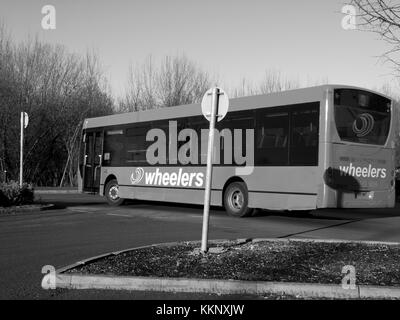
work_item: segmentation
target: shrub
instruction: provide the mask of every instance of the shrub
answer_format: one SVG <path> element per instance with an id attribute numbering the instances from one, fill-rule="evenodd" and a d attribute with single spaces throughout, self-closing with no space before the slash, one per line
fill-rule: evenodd
<path id="1" fill-rule="evenodd" d="M 4 207 L 18 205 L 29 204 L 33 203 L 34 198 L 34 194 L 32 185 L 25 183 L 20 187 L 18 182 L 13 181 L 5 183 L 0 183 L 0 207 L 2 206 Z"/>

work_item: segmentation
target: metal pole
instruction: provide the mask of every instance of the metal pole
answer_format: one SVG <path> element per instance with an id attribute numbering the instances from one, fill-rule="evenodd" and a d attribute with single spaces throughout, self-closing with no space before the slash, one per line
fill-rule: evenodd
<path id="1" fill-rule="evenodd" d="M 209 215 L 210 199 L 211 194 L 212 172 L 213 151 L 214 143 L 214 133 L 215 123 L 218 106 L 218 102 L 219 88 L 213 88 L 212 93 L 212 102 L 210 119 L 208 143 L 207 162 L 206 180 L 204 201 L 203 220 L 202 234 L 202 238 L 201 251 L 205 254 L 208 250 L 207 244 L 208 240 Z"/>
<path id="2" fill-rule="evenodd" d="M 24 133 L 24 112 L 21 112 L 21 121 L 20 146 L 20 187 L 22 187 L 23 181 L 23 151 Z"/>

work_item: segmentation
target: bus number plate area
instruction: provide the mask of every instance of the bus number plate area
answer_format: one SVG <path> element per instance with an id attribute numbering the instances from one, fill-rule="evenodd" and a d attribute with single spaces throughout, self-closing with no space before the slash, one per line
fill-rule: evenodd
<path id="1" fill-rule="evenodd" d="M 356 192 L 355 194 L 355 198 L 361 200 L 370 200 L 374 199 L 374 191 L 371 191 L 367 192 Z"/>

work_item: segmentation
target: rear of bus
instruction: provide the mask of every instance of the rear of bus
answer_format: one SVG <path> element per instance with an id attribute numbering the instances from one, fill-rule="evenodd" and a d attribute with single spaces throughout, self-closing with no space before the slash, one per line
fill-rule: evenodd
<path id="1" fill-rule="evenodd" d="M 361 208 L 382 208 L 395 207 L 395 124 L 394 107 L 391 99 L 377 93 L 359 89 L 334 87 L 329 90 L 327 105 L 329 117 L 327 123 L 328 139 L 323 178 L 325 184 L 323 197 L 323 203 L 318 206 L 322 207 Z"/>

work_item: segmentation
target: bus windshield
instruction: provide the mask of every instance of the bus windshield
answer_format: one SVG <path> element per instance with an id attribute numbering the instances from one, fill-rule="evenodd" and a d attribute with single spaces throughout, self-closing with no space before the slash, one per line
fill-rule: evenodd
<path id="1" fill-rule="evenodd" d="M 386 141 L 389 133 L 391 112 L 390 114 L 391 101 L 386 98 L 363 90 L 347 89 L 336 89 L 334 92 L 334 110 L 336 127 L 341 140 L 346 141 L 367 144 L 383 145 Z"/>

